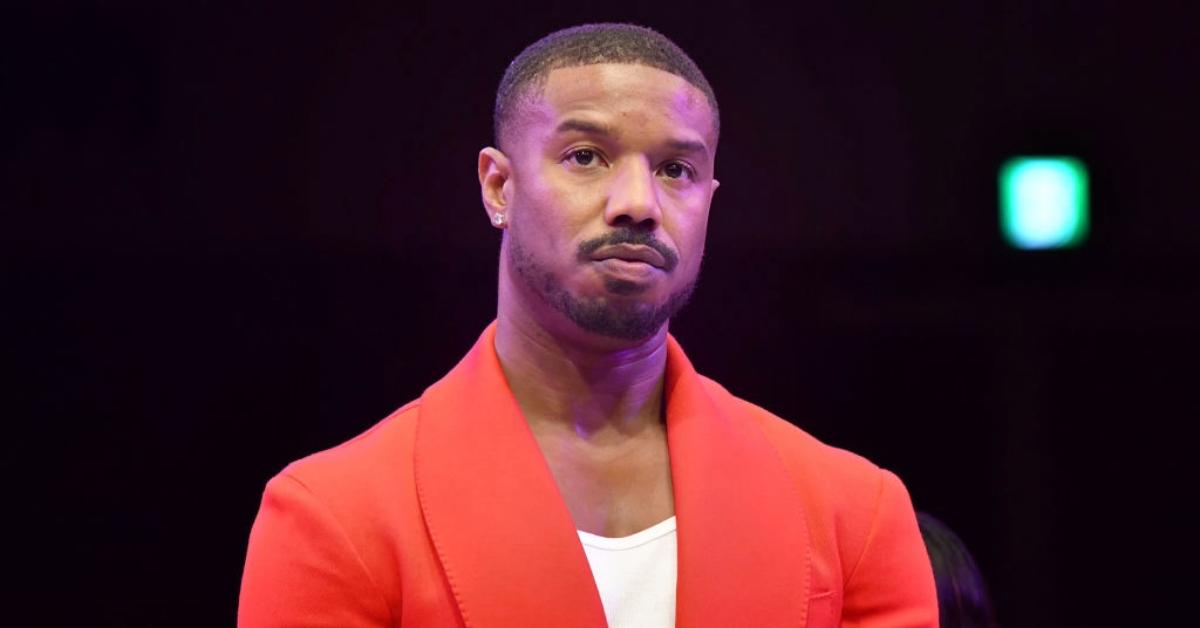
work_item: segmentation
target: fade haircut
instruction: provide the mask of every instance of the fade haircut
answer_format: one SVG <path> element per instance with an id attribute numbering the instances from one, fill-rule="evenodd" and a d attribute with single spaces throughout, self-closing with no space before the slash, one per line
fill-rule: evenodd
<path id="1" fill-rule="evenodd" d="M 712 111 L 714 135 L 719 135 L 719 110 L 714 92 L 695 62 L 677 45 L 664 35 L 650 28 L 631 24 L 602 23 L 580 25 L 551 33 L 524 49 L 507 67 L 497 91 L 493 115 L 495 145 L 501 148 L 517 113 L 526 100 L 539 94 L 553 69 L 605 63 L 639 64 L 661 70 L 681 77 L 703 93 Z"/>

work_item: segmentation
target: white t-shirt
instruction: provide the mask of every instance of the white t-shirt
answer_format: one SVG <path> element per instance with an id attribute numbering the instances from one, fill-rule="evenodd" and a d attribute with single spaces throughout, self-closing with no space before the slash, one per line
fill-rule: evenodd
<path id="1" fill-rule="evenodd" d="M 675 602 L 677 571 L 676 517 L 672 517 L 630 536 L 618 538 L 602 537 L 582 531 L 578 532 L 602 601 L 609 628 L 672 628 L 675 624 Z"/>

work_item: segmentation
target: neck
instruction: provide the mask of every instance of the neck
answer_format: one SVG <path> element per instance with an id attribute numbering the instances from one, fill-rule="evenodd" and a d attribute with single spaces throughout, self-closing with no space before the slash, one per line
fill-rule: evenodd
<path id="1" fill-rule="evenodd" d="M 510 387 L 524 415 L 534 428 L 569 428 L 580 437 L 590 440 L 617 439 L 633 435 L 662 421 L 662 394 L 666 357 L 666 326 L 650 338 L 633 344 L 593 343 L 575 343 L 552 334 L 534 320 L 509 313 L 501 307 L 495 339 L 495 348 Z"/>

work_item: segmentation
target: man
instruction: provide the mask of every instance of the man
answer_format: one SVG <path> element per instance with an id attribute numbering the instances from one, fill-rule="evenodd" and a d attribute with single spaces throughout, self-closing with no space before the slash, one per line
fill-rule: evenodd
<path id="1" fill-rule="evenodd" d="M 495 118 L 497 146 L 482 149 L 477 165 L 484 206 L 493 225 L 502 230 L 497 320 L 458 366 L 423 395 L 356 439 L 292 464 L 269 483 L 250 540 L 238 618 L 243 626 L 871 626 L 936 626 L 937 609 L 930 567 L 907 494 L 897 477 L 850 453 L 832 448 L 697 374 L 668 332 L 668 319 L 685 303 L 697 279 L 702 259 L 719 129 L 717 102 L 705 78 L 687 55 L 659 33 L 630 25 L 588 25 L 554 33 L 524 50 L 509 67 L 498 91 Z"/>

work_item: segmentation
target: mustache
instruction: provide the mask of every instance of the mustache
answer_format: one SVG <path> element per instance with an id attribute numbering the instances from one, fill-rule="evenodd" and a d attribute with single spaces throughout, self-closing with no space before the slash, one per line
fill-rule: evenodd
<path id="1" fill-rule="evenodd" d="M 658 252 L 664 259 L 664 271 L 669 272 L 674 270 L 678 263 L 679 257 L 675 251 L 657 239 L 651 232 L 631 229 L 626 227 L 620 227 L 602 236 L 585 241 L 579 245 L 577 258 L 582 262 L 588 261 L 593 253 L 600 248 L 605 246 L 621 244 L 648 246 Z"/>

